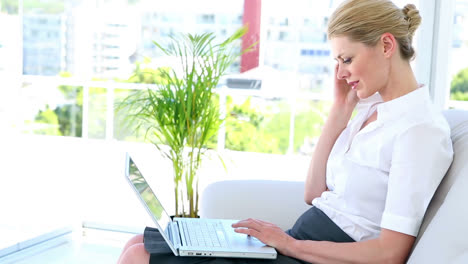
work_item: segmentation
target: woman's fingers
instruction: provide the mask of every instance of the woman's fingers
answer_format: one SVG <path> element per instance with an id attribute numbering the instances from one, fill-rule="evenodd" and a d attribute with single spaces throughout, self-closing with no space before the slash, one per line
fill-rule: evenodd
<path id="1" fill-rule="evenodd" d="M 262 224 L 260 221 L 255 219 L 250 218 L 248 219 L 242 220 L 232 225 L 232 227 L 237 228 L 247 228 L 254 229 L 260 231 Z"/>
<path id="2" fill-rule="evenodd" d="M 252 236 L 262 241 L 261 236 L 261 232 L 258 231 L 254 229 L 246 228 L 237 228 L 233 230 L 237 233 L 240 233 Z"/>

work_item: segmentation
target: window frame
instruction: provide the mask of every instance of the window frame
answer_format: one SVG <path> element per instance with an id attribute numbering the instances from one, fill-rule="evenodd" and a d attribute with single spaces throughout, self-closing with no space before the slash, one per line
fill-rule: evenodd
<path id="1" fill-rule="evenodd" d="M 419 10 L 423 20 L 418 37 L 416 50 L 417 54 L 417 65 L 415 68 L 415 74 L 418 81 L 423 84 L 429 86 L 430 95 L 435 105 L 440 109 L 447 109 L 449 105 L 450 87 L 450 78 L 448 69 L 451 59 L 450 52 L 453 28 L 452 19 L 454 12 L 455 0 L 420 0 Z"/>

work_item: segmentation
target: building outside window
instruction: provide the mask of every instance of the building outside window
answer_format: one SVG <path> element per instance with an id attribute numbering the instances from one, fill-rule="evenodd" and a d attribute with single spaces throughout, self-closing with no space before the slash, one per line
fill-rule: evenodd
<path id="1" fill-rule="evenodd" d="M 180 33 L 189 33 L 217 32 L 222 40 L 240 26 L 235 23 L 226 23 L 243 17 L 243 0 L 232 1 L 229 7 L 207 1 L 208 12 L 201 12 L 197 9 L 182 12 L 176 5 L 187 4 L 181 0 L 156 5 L 147 1 L 105 1 L 89 2 L 55 0 L 45 4 L 25 5 L 23 17 L 22 70 L 25 75 L 59 76 L 64 75 L 88 80 L 96 79 L 125 81 L 131 77 L 137 65 L 148 67 L 158 67 L 164 64 L 171 64 L 169 58 L 165 58 L 152 42 L 156 39 L 163 44 L 169 36 Z M 259 67 L 248 74 L 263 78 L 283 76 L 284 84 L 265 81 L 261 91 L 263 98 L 233 98 L 233 105 L 243 105 L 250 99 L 250 110 L 262 117 L 263 123 L 253 131 L 260 138 L 274 139 L 275 145 L 262 149 L 250 144 L 236 147 L 236 140 L 230 139 L 223 148 L 251 152 L 284 154 L 301 153 L 300 149 L 311 149 L 319 134 L 310 127 L 323 125 L 323 118 L 314 117 L 309 111 L 325 116 L 326 103 L 330 101 L 331 73 L 334 64 L 325 31 L 329 14 L 342 1 L 322 1 L 318 4 L 312 1 L 302 0 L 292 4 L 281 1 L 263 1 L 262 5 Z M 87 126 L 87 136 L 100 138 L 120 133 L 107 130 L 119 130 L 120 123 L 108 120 L 107 91 L 103 88 L 100 95 L 90 94 L 90 109 Z M 452 80 L 463 69 L 466 45 L 466 0 L 457 0 L 453 21 L 452 63 L 450 73 Z M 55 105 L 70 102 L 69 95 L 61 95 L 59 90 L 53 98 L 30 104 L 36 107 L 28 112 L 37 114 L 23 117 L 25 133 L 44 133 L 35 131 L 35 122 L 49 122 L 38 114 Z M 293 98 L 313 98 L 301 109 L 291 109 L 291 105 L 299 106 Z M 463 90 L 451 88 L 451 100 L 463 99 Z M 310 126 L 301 125 L 301 119 L 295 120 L 296 115 L 311 116 Z M 69 127 L 63 124 L 67 118 L 57 117 L 50 120 L 59 120 L 55 127 Z M 75 121 L 74 127 L 83 126 L 81 117 L 70 118 Z M 63 130 L 52 134 L 73 135 L 84 135 Z M 239 74 L 239 62 L 232 69 L 232 74 Z M 76 96 L 82 96 L 81 86 L 76 85 Z M 396 0 L 396 4 L 402 7 L 408 1 Z M 419 60 L 418 56 L 412 65 L 417 69 Z M 4 10 L 13 10 L 17 7 L 4 6 Z M 103 130 L 102 124 L 113 123 Z M 121 135 L 116 139 L 125 140 L 125 136 Z M 269 127 L 277 123 L 281 128 Z M 77 106 L 78 112 L 83 111 L 81 106 Z M 418 5 L 420 1 L 409 1 Z M 23 88 L 28 90 L 29 83 Z M 4 42 L 8 39 L 2 36 Z"/>

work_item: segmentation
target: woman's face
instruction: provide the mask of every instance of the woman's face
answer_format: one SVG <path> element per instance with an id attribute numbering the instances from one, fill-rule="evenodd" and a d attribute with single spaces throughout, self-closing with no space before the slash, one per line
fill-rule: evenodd
<path id="1" fill-rule="evenodd" d="M 384 50 L 382 45 L 378 44 L 374 47 L 370 47 L 360 42 L 353 42 L 347 37 L 333 37 L 331 40 L 332 53 L 338 64 L 337 74 L 336 78 L 342 80 L 346 80 L 352 89 L 356 90 L 358 97 L 362 99 L 370 96 L 379 91 L 381 92 L 387 86 L 389 74 L 389 62 L 384 56 Z"/>

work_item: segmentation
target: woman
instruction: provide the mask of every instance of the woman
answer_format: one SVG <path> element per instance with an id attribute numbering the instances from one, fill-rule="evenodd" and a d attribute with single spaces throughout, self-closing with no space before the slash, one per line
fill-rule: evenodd
<path id="1" fill-rule="evenodd" d="M 453 154 L 448 125 L 440 112 L 435 109 L 430 101 L 427 88 L 419 86 L 410 65 L 410 61 L 414 56 L 412 38 L 422 19 L 414 5 L 407 5 L 402 11 L 389 0 L 347 0 L 331 16 L 328 27 L 328 33 L 333 55 L 336 60 L 334 91 L 334 102 L 311 162 L 305 185 L 305 201 L 314 206 L 298 219 L 293 228 L 285 232 L 273 224 L 254 219 L 243 220 L 233 225 L 234 231 L 254 236 L 268 245 L 275 247 L 280 254 L 276 260 L 205 259 L 150 255 L 145 249 L 142 235 L 135 237 L 125 247 L 119 263 L 343 263 L 351 262 L 366 263 L 401 263 L 405 262 L 414 243 L 426 209 L 436 189 L 451 163 Z M 351 120 L 354 109 L 359 113 Z"/>

